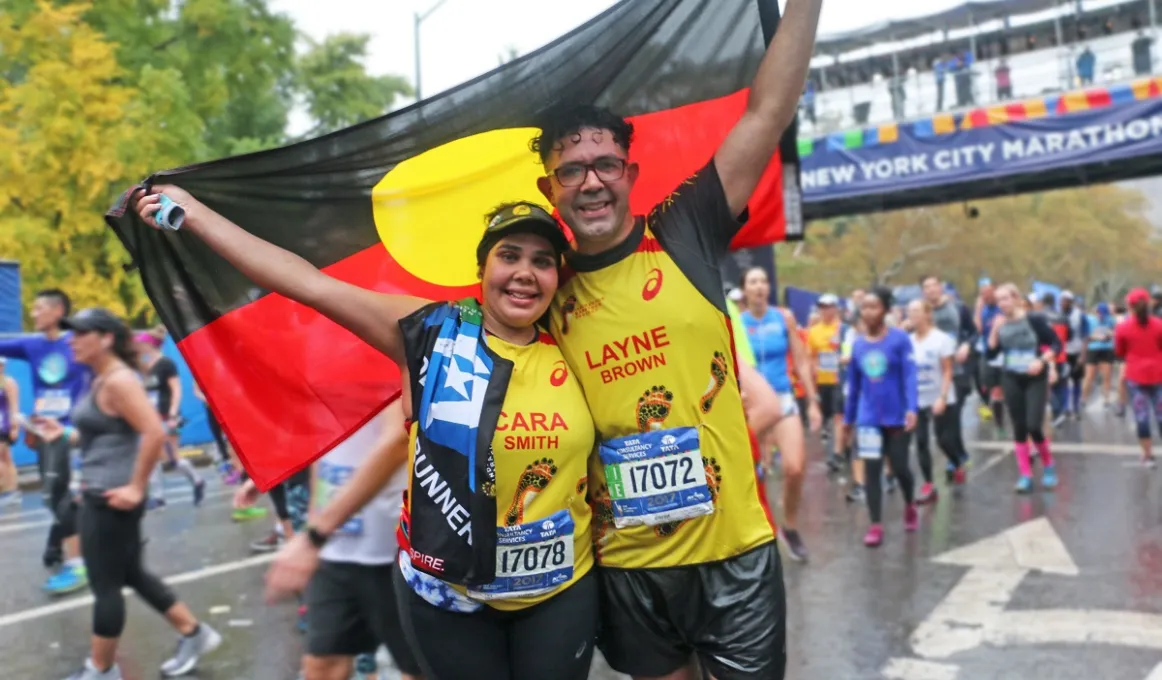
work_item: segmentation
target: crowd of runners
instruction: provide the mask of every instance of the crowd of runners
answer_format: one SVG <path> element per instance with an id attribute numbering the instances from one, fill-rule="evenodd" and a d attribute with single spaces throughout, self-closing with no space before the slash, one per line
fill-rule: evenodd
<path id="1" fill-rule="evenodd" d="M 794 113 L 812 48 L 820 0 L 794 0 L 759 70 L 743 117 L 708 164 L 646 217 L 629 213 L 629 195 L 637 177 L 631 124 L 608 110 L 584 105 L 547 114 L 534 145 L 546 172 L 537 185 L 574 235 L 568 243 L 554 216 L 531 202 L 502 203 L 490 213 L 476 250 L 481 297 L 450 302 L 380 294 L 344 283 L 234 224 L 176 186 L 156 186 L 133 197 L 133 208 L 153 227 L 162 194 L 185 208 L 184 231 L 199 239 L 261 287 L 318 310 L 394 361 L 400 369 L 403 395 L 336 448 L 268 493 L 277 522 L 255 551 L 279 551 L 266 578 L 267 600 L 297 598 L 306 641 L 301 673 L 307 680 L 370 677 L 382 646 L 406 678 L 552 680 L 586 678 L 596 648 L 614 669 L 640 679 L 763 679 L 784 677 L 787 631 L 781 555 L 808 562 L 798 515 L 809 451 L 822 439 L 823 458 L 851 501 L 866 504 L 869 548 L 884 542 L 884 495 L 899 490 L 906 533 L 920 529 L 918 506 L 939 502 L 932 447 L 945 456 L 945 490 L 966 483 L 969 457 L 961 431 L 962 410 L 971 403 L 1013 438 L 1020 494 L 1057 485 L 1050 435 L 1072 415 L 1080 418 L 1097 380 L 1109 408 L 1132 406 L 1145 460 L 1152 462 L 1150 419 L 1162 419 L 1162 296 L 1133 289 L 1121 310 L 1099 302 L 1086 314 L 1075 297 L 1029 299 L 1014 285 L 981 281 L 974 303 L 965 303 L 936 275 L 921 279 L 921 296 L 904 304 L 885 288 L 821 295 L 805 324 L 772 303 L 768 273 L 756 267 L 724 287 L 718 264 L 747 216 L 747 202 Z M 31 314 L 39 334 L 0 341 L 0 355 L 32 364 L 35 409 L 24 419 L 12 381 L 5 379 L 0 424 L 9 441 L 25 435 L 38 453 L 45 500 L 55 517 L 43 557 L 53 595 L 89 588 L 94 596 L 90 654 L 72 680 L 117 680 L 116 648 L 126 621 L 123 589 L 132 588 L 177 631 L 177 649 L 160 669 L 168 677 L 189 673 L 223 640 L 143 563 L 142 517 L 165 506 L 161 473 L 171 467 L 188 479 L 196 506 L 205 495 L 205 480 L 177 451 L 183 396 L 175 364 L 160 353 L 162 333 L 138 333 L 104 309 L 71 310 L 67 294 L 49 289 L 37 295 Z M 236 484 L 234 520 L 265 517 L 259 490 L 231 460 L 231 449 L 208 409 L 222 478 Z M 5 445 L 0 504 L 19 501 L 15 471 Z M 616 370 L 636 354 L 662 357 L 637 374 Z M 539 423 L 551 437 L 513 437 L 520 423 Z M 921 479 L 912 474 L 913 439 Z M 777 469 L 781 488 L 765 489 Z"/>

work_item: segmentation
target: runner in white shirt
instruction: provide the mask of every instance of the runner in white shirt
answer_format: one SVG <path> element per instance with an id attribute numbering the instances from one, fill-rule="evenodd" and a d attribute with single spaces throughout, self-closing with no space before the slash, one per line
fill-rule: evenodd
<path id="1" fill-rule="evenodd" d="M 911 335 L 917 371 L 918 399 L 919 410 L 916 437 L 918 457 L 925 482 L 915 500 L 919 505 L 936 501 L 937 495 L 933 480 L 929 433 L 930 423 L 934 422 L 937 441 L 952 465 L 959 471 L 964 461 L 959 459 L 957 441 L 959 424 L 957 420 L 958 410 L 948 407 L 955 404 L 957 394 L 953 388 L 953 357 L 957 349 L 956 340 L 934 326 L 931 305 L 924 299 L 918 299 L 908 305 L 908 315 L 914 330 Z"/>
<path id="2" fill-rule="evenodd" d="M 297 534 L 282 550 L 268 577 L 268 591 L 284 591 L 283 580 L 292 579 L 292 591 L 307 586 L 307 641 L 303 664 L 304 680 L 348 680 L 354 664 L 357 678 L 377 677 L 373 654 L 381 643 L 387 647 L 404 680 L 419 678 L 421 672 L 403 632 L 392 581 L 399 550 L 396 536 L 407 479 L 407 435 L 400 399 L 319 460 L 313 469 L 312 529 Z"/>

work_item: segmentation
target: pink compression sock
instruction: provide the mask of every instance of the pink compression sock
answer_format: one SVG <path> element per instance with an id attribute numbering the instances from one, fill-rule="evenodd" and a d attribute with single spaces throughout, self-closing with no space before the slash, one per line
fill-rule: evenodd
<path id="1" fill-rule="evenodd" d="M 1015 443 L 1015 454 L 1020 475 L 1024 477 L 1032 477 L 1030 449 L 1029 443 Z"/>
<path id="2" fill-rule="evenodd" d="M 1054 462 L 1050 449 L 1050 444 L 1048 439 L 1043 440 L 1034 444 L 1044 466 L 1052 466 Z"/>

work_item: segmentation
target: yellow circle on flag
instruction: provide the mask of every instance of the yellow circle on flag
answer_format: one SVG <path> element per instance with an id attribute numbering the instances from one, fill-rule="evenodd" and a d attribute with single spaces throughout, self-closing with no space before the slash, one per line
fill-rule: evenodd
<path id="1" fill-rule="evenodd" d="M 540 132 L 535 127 L 491 131 L 460 139 L 422 153 L 397 165 L 372 189 L 373 215 L 381 241 L 398 264 L 417 277 L 442 286 L 466 286 L 477 282 L 475 251 L 486 225 L 485 215 L 502 202 L 523 201 L 546 205 L 535 183 L 544 173 L 539 157 L 528 148 L 529 141 Z"/>

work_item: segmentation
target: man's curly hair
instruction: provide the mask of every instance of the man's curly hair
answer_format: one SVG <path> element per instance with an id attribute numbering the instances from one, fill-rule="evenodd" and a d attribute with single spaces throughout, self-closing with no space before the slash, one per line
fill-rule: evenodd
<path id="1" fill-rule="evenodd" d="M 567 107 L 558 107 L 545 113 L 538 124 L 542 134 L 530 141 L 530 149 L 540 156 L 542 163 L 546 162 L 553 151 L 560 149 L 562 140 L 572 137 L 579 139 L 580 130 L 585 129 L 608 130 L 612 133 L 614 141 L 628 154 L 633 139 L 634 125 L 606 108 L 590 105 L 576 105 Z"/>

